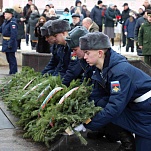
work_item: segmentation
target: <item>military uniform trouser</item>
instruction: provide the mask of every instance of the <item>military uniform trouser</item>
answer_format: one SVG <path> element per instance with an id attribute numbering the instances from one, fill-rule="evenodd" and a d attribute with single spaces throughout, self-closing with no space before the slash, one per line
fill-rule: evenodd
<path id="1" fill-rule="evenodd" d="M 147 139 L 143 137 L 135 135 L 136 151 L 151 151 L 151 139 Z"/>
<path id="2" fill-rule="evenodd" d="M 145 63 L 147 63 L 150 67 L 151 65 L 151 55 L 145 55 L 144 58 Z"/>
<path id="3" fill-rule="evenodd" d="M 15 74 L 17 71 L 17 63 L 15 55 L 15 52 L 6 52 L 6 58 L 9 64 L 9 70 L 10 68 L 9 74 Z"/>

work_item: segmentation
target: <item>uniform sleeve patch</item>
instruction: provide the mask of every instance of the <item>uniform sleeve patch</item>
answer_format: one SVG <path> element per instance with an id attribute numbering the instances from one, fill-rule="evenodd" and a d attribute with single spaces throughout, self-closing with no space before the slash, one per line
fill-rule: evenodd
<path id="1" fill-rule="evenodd" d="M 111 84 L 111 92 L 113 93 L 117 93 L 121 91 L 120 85 L 119 81 L 112 81 Z"/>
<path id="2" fill-rule="evenodd" d="M 72 52 L 71 55 L 71 60 L 77 60 L 77 56 L 76 53 Z"/>
<path id="3" fill-rule="evenodd" d="M 12 25 L 12 28 L 15 29 L 16 27 L 16 25 Z"/>

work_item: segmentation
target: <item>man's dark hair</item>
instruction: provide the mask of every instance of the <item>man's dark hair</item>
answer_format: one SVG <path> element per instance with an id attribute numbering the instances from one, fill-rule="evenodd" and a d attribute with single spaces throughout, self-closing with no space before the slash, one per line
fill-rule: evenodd
<path id="1" fill-rule="evenodd" d="M 65 7 L 64 12 L 69 12 L 69 10 L 70 9 L 66 8 Z"/>

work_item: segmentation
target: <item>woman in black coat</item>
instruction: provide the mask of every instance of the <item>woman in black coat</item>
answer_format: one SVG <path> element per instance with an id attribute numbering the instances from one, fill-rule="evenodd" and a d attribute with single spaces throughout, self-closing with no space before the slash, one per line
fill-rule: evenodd
<path id="1" fill-rule="evenodd" d="M 35 37 L 38 37 L 38 42 L 36 48 L 36 52 L 43 53 L 50 53 L 50 44 L 46 41 L 44 36 L 41 35 L 41 33 L 40 29 L 44 24 L 46 22 L 46 18 L 42 16 L 39 18 L 39 19 L 37 24 L 35 28 Z"/>

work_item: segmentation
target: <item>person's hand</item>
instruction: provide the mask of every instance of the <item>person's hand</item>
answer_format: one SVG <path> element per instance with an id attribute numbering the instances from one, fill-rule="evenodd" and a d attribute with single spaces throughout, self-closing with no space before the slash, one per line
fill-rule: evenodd
<path id="1" fill-rule="evenodd" d="M 10 46 L 8 46 L 8 49 L 12 49 L 12 47 Z"/>
<path id="2" fill-rule="evenodd" d="M 25 21 L 27 19 L 23 18 L 20 18 L 20 21 Z"/>
<path id="3" fill-rule="evenodd" d="M 116 17 L 115 19 L 114 17 L 113 21 L 117 21 Z"/>
<path id="4" fill-rule="evenodd" d="M 123 33 L 127 36 L 127 32 Z"/>
<path id="5" fill-rule="evenodd" d="M 140 49 L 144 48 L 142 47 L 144 46 L 139 46 Z"/>
<path id="6" fill-rule="evenodd" d="M 78 132 L 82 131 L 85 132 L 86 130 L 86 129 L 83 124 L 80 124 L 80 125 L 74 128 L 74 130 Z"/>

